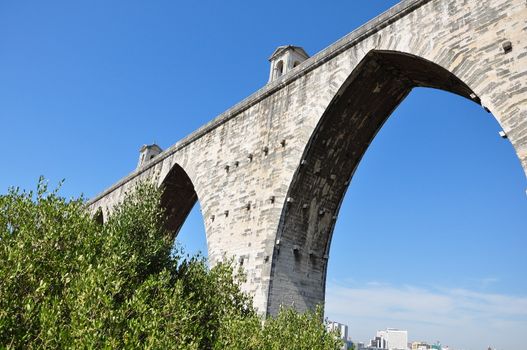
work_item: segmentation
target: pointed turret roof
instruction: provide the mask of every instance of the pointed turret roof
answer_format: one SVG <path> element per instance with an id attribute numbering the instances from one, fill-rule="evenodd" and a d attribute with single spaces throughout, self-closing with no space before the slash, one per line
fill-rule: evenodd
<path id="1" fill-rule="evenodd" d="M 290 45 L 283 45 L 285 46 L 280 46 L 276 48 L 272 55 L 269 57 L 269 61 L 272 61 L 275 57 L 280 55 L 282 53 L 287 50 L 291 50 L 295 51 L 303 56 L 307 59 L 309 56 L 302 47 Z"/>

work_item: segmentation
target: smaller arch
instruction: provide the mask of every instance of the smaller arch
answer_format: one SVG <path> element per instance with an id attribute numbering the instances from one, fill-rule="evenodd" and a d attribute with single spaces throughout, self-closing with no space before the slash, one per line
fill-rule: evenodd
<path id="1" fill-rule="evenodd" d="M 98 207 L 98 208 L 93 216 L 93 220 L 97 223 L 101 225 L 103 225 L 104 221 L 104 217 L 102 208 L 100 207 Z"/>
<path id="2" fill-rule="evenodd" d="M 293 64 L 293 68 L 298 67 L 296 66 L 300 65 L 300 61 L 295 61 Z"/>
<path id="3" fill-rule="evenodd" d="M 161 197 L 161 205 L 165 210 L 167 217 L 165 224 L 165 226 L 169 231 L 173 232 L 174 239 L 183 225 L 187 217 L 197 201 L 198 197 L 193 184 L 187 173 L 183 169 L 180 165 L 175 164 L 164 179 L 161 185 L 162 194 Z"/>

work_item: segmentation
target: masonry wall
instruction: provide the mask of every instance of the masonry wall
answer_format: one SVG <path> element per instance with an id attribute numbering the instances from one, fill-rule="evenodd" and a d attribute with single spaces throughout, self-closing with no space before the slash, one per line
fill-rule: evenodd
<path id="1" fill-rule="evenodd" d="M 304 230 L 286 225 L 291 212 L 287 207 L 297 205 L 290 191 L 301 167 L 324 167 L 324 164 L 301 164 L 304 157 L 309 154 L 313 136 L 325 112 L 357 66 L 369 52 L 385 50 L 411 54 L 436 64 L 459 78 L 497 119 L 513 144 L 523 167 L 527 172 L 527 41 L 527 4 L 522 0 L 411 0 L 402 2 L 390 11 L 373 20 L 306 61 L 290 73 L 271 83 L 163 153 L 94 199 L 90 204 L 91 210 L 111 208 L 140 180 L 154 181 L 160 186 L 175 163 L 183 168 L 194 185 L 205 222 L 210 263 L 214 264 L 230 255 L 247 270 L 248 278 L 244 288 L 254 296 L 255 305 L 263 312 L 275 313 L 279 304 L 291 305 L 302 310 L 324 301 L 327 257 L 319 256 L 320 263 L 312 268 L 309 264 L 297 265 L 293 257 L 295 242 L 305 242 L 309 226 Z M 330 222 L 338 212 L 338 208 L 327 218 L 324 233 L 330 243 L 333 226 Z M 325 181 L 326 190 L 344 194 L 346 186 L 333 190 L 332 183 Z M 367 147 L 362 140 L 357 140 L 357 151 L 364 152 Z M 505 42 L 511 42 L 512 51 L 504 52 Z M 321 180 L 313 175 L 312 184 L 317 187 Z M 287 243 L 279 241 L 284 234 L 290 238 Z"/>

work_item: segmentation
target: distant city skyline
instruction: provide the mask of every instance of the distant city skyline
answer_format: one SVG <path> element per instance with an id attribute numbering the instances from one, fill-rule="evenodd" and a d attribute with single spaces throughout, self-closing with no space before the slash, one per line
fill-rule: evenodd
<path id="1" fill-rule="evenodd" d="M 65 177 L 61 193 L 67 197 L 83 194 L 89 199 L 132 171 L 138 162 L 140 146 L 155 142 L 165 149 L 268 83 L 269 56 L 281 44 L 301 45 L 311 56 L 398 2 L 394 1 L 327 2 L 297 1 L 176 3 L 164 0 L 156 2 L 54 0 L 44 3 L 0 2 L 0 100 L 0 145 L 3 151 L 0 193 L 5 193 L 10 185 L 33 190 L 40 174 L 49 179 L 52 187 Z M 501 350 L 522 348 L 523 341 L 514 336 L 527 331 L 527 264 L 525 222 L 527 215 L 527 180 L 510 142 L 497 134 L 502 130 L 492 115 L 473 102 L 445 92 L 421 88 L 413 91 L 394 113 L 372 143 L 355 174 L 340 211 L 330 251 L 326 293 L 326 316 L 349 325 L 352 338 L 368 339 L 373 332 L 390 326 L 411 330 L 411 339 L 439 339 L 459 350 L 487 349 L 488 344 Z M 177 238 L 190 254 L 207 248 L 202 218 L 197 204 Z"/>
<path id="2" fill-rule="evenodd" d="M 354 345 L 356 350 L 370 350 L 374 349 L 403 350 L 463 350 L 462 348 L 458 348 L 455 344 L 446 344 L 441 342 L 441 340 L 415 339 L 411 338 L 411 331 L 395 328 L 388 327 L 371 332 L 372 336 L 370 339 L 359 339 L 353 336 L 348 324 L 326 318 L 327 328 L 330 331 L 338 331 L 342 340 L 346 342 L 341 349 L 345 350 Z M 390 331 L 396 334 L 395 338 L 390 342 Z M 483 350 L 499 350 L 492 346 L 488 346 Z M 384 341 L 380 341 L 380 339 L 388 339 Z"/>

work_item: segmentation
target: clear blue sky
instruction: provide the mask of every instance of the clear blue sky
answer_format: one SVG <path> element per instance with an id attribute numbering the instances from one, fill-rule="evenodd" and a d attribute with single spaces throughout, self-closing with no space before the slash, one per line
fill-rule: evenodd
<path id="1" fill-rule="evenodd" d="M 135 169 L 140 145 L 155 142 L 165 149 L 267 83 L 268 57 L 278 45 L 291 44 L 302 46 L 312 55 L 396 3 L 398 1 L 260 1 L 195 1 L 0 1 L 0 146 L 2 150 L 0 194 L 10 186 L 33 189 L 40 174 L 46 176 L 53 185 L 63 178 L 67 179 L 62 192 L 65 196 L 93 196 Z M 478 105 L 446 92 L 417 89 L 405 100 L 378 135 L 363 160 L 346 195 L 332 243 L 327 288 L 327 316 L 350 325 L 350 334 L 356 341 L 371 338 L 377 329 L 389 327 L 408 328 L 410 340 L 440 341 L 457 349 L 485 349 L 489 344 L 500 349 L 521 349 L 520 334 L 527 332 L 526 228 L 527 208 L 527 181 L 509 141 L 498 138 L 499 124 Z M 195 209 L 181 232 L 180 241 L 192 252 L 205 249 L 205 238 L 199 210 Z"/>

